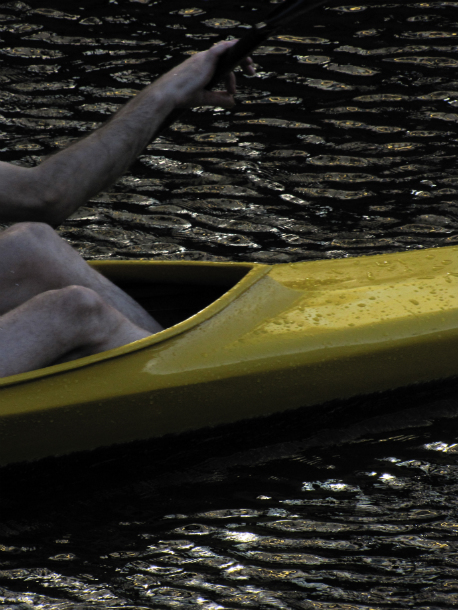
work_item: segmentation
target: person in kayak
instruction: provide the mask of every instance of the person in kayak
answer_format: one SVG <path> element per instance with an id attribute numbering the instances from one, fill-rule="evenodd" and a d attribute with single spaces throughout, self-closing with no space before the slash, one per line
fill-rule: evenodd
<path id="1" fill-rule="evenodd" d="M 204 88 L 212 76 L 219 58 L 235 41 L 218 43 L 207 51 L 195 54 L 144 89 L 119 110 L 105 125 L 33 168 L 25 168 L 0 161 L 0 221 L 17 223 L 0 233 L 0 378 L 104 351 L 135 341 L 163 329 L 143 308 L 120 289 L 91 268 L 70 245 L 59 237 L 52 227 L 58 225 L 89 199 L 119 178 L 154 137 L 162 122 L 173 109 L 208 105 L 229 108 L 233 106 L 236 87 L 233 72 L 226 79 L 226 91 L 209 91 Z M 241 66 L 249 76 L 255 73 L 252 60 L 248 57 Z"/>

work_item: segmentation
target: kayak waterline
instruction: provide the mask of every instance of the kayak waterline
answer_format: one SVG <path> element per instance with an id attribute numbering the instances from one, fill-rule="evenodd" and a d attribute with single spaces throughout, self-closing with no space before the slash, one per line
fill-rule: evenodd
<path id="1" fill-rule="evenodd" d="M 127 261 L 94 261 L 90 265 L 120 285 L 139 289 L 153 301 L 164 286 L 179 288 L 184 305 L 188 295 L 215 289 L 221 296 L 190 317 L 153 336 L 107 352 L 23 374 L 0 379 L 0 466 L 240 421 L 302 407 L 315 407 L 331 400 L 347 398 L 452 377 L 458 375 L 458 246 L 390 254 L 274 265 L 239 263 Z"/>

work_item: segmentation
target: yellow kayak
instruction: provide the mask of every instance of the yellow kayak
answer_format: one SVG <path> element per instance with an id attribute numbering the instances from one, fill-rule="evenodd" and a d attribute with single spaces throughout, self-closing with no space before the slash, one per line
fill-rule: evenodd
<path id="1" fill-rule="evenodd" d="M 242 263 L 210 263 L 137 261 L 103 261 L 90 263 L 98 270 L 128 291 L 169 327 L 161 333 L 114 350 L 28 373 L 0 379 L 0 465 L 58 455 L 253 418 L 292 409 L 458 375 L 458 247 L 452 247 L 343 259 L 269 265 Z"/>

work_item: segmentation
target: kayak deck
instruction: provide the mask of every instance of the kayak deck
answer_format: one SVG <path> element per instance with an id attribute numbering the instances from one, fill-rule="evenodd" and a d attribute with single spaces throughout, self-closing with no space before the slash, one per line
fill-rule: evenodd
<path id="1" fill-rule="evenodd" d="M 192 430 L 346 398 L 458 375 L 458 247 L 444 248 L 347 259 L 316 261 L 271 266 L 242 263 L 162 263 L 143 261 L 114 261 L 93 263 L 95 268 L 139 298 L 163 324 L 173 324 L 159 334 L 102 354 L 0 380 L 0 465 Z M 178 309 L 169 305 L 179 300 Z"/>

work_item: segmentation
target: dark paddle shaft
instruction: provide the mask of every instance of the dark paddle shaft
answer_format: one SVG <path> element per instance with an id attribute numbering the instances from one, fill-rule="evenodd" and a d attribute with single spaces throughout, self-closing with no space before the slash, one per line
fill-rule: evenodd
<path id="1" fill-rule="evenodd" d="M 287 0 L 281 4 L 267 17 L 266 21 L 252 26 L 250 30 L 232 47 L 222 55 L 218 63 L 214 74 L 211 80 L 206 87 L 209 90 L 213 89 L 225 76 L 235 68 L 261 44 L 271 36 L 276 31 L 290 21 L 307 12 L 326 4 L 329 0 L 323 0 L 310 4 L 305 0 Z M 162 123 L 159 128 L 156 135 L 160 133 L 170 126 L 182 115 L 184 111 L 180 109 L 171 112 L 168 116 Z"/>

